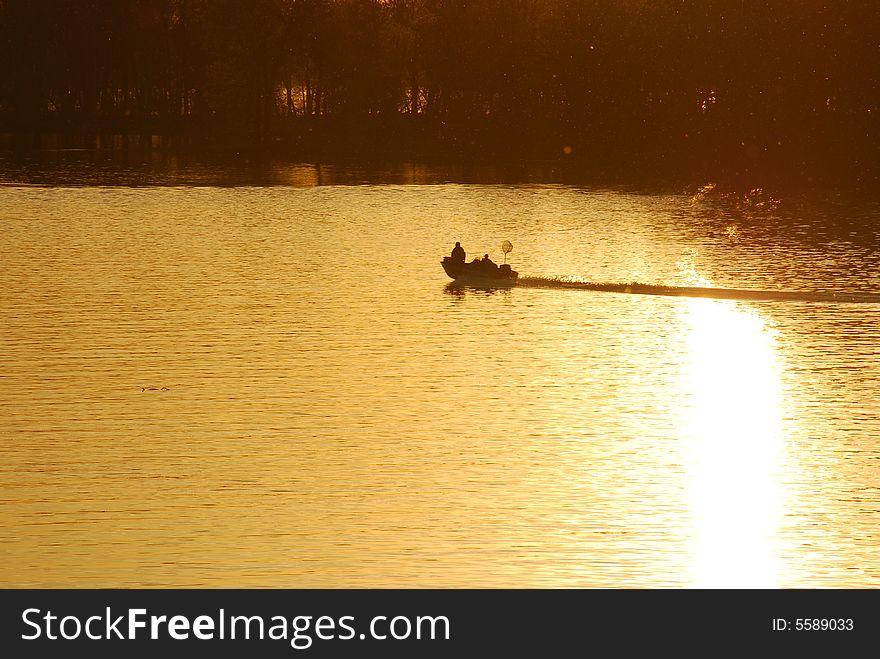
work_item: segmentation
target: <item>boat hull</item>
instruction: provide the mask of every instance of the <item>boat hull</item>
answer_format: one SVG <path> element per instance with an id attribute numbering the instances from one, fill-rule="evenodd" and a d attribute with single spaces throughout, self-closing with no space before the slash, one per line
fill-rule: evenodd
<path id="1" fill-rule="evenodd" d="M 441 263 L 444 270 L 455 284 L 483 288 L 508 288 L 516 285 L 518 275 L 517 271 L 508 270 L 506 275 L 502 272 L 495 276 L 484 271 L 472 264 L 452 261 L 449 257 L 445 257 Z"/>
<path id="2" fill-rule="evenodd" d="M 464 286 L 476 288 L 509 288 L 516 285 L 516 279 L 505 279 L 482 277 L 463 275 L 453 280 L 452 285 Z"/>

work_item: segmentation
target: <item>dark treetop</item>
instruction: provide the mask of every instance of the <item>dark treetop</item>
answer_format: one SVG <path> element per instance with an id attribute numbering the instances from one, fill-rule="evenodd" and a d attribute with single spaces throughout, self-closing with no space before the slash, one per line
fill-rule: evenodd
<path id="1" fill-rule="evenodd" d="M 160 135 L 186 143 L 227 148 L 274 148 L 301 157 L 385 155 L 411 157 L 430 155 L 555 158 L 620 169 L 673 169 L 703 177 L 786 172 L 794 176 L 874 177 L 880 166 L 880 17 L 875 0 L 668 0 L 120 0 L 0 0 L 0 133 L 16 144 L 46 133 L 65 135 Z"/>

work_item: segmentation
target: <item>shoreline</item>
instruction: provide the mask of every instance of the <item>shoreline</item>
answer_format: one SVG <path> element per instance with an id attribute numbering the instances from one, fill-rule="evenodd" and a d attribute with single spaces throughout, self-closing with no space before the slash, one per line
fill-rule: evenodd
<path id="1" fill-rule="evenodd" d="M 864 192 L 880 189 L 880 165 L 865 166 L 859 160 L 818 163 L 817 159 L 791 159 L 786 166 L 778 156 L 745 164 L 736 161 L 694 164 L 695 155 L 650 151 L 635 153 L 618 151 L 614 157 L 607 157 L 607 148 L 584 153 L 538 154 L 531 152 L 498 153 L 477 148 L 454 150 L 441 148 L 410 150 L 395 147 L 348 151 L 330 146 L 307 149 L 293 148 L 282 141 L 266 145 L 180 141 L 160 135 L 49 133 L 30 135 L 0 133 L 0 170 L 12 171 L 25 164 L 49 171 L 60 166 L 114 165 L 106 173 L 149 164 L 152 172 L 172 172 L 180 167 L 203 166 L 234 172 L 246 167 L 256 174 L 273 166 L 308 166 L 355 170 L 363 174 L 390 173 L 392 179 L 419 182 L 516 183 L 629 186 L 694 190 L 711 183 L 728 192 L 746 192 L 759 188 L 798 191 L 830 189 Z M 407 174 L 397 171 L 407 168 L 424 171 Z"/>

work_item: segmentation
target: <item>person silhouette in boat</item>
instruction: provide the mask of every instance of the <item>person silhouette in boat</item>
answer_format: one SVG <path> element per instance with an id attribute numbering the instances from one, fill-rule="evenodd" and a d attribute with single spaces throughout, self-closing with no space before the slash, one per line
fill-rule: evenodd
<path id="1" fill-rule="evenodd" d="M 484 271 L 488 274 L 492 274 L 493 275 L 497 273 L 498 267 L 494 262 L 490 259 L 488 254 L 485 254 L 481 262 L 481 266 Z"/>
<path id="2" fill-rule="evenodd" d="M 460 242 L 456 242 L 454 247 L 451 253 L 451 260 L 455 263 L 459 263 L 464 264 L 466 259 L 466 255 L 465 250 L 461 247 Z"/>

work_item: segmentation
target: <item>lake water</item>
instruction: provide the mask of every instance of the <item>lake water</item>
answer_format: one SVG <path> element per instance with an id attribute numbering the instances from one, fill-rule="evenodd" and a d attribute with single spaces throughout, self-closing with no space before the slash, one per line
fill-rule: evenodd
<path id="1" fill-rule="evenodd" d="M 650 190 L 459 176 L 427 168 L 375 173 L 301 165 L 273 166 L 257 179 L 194 169 L 147 174 L 85 166 L 59 172 L 7 165 L 0 181 L 0 462 L 3 586 L 72 587 L 879 587 L 880 578 L 880 203 L 841 194 L 723 194 L 716 189 Z M 452 289 L 438 262 L 459 239 L 471 257 L 487 252 L 499 263 L 505 238 L 515 245 L 509 258 L 524 284 L 509 290 Z M 618 282 L 816 293 L 805 300 L 740 300 L 624 294 L 578 289 L 583 282 Z M 856 303 L 834 299 L 842 293 L 860 294 Z"/>

